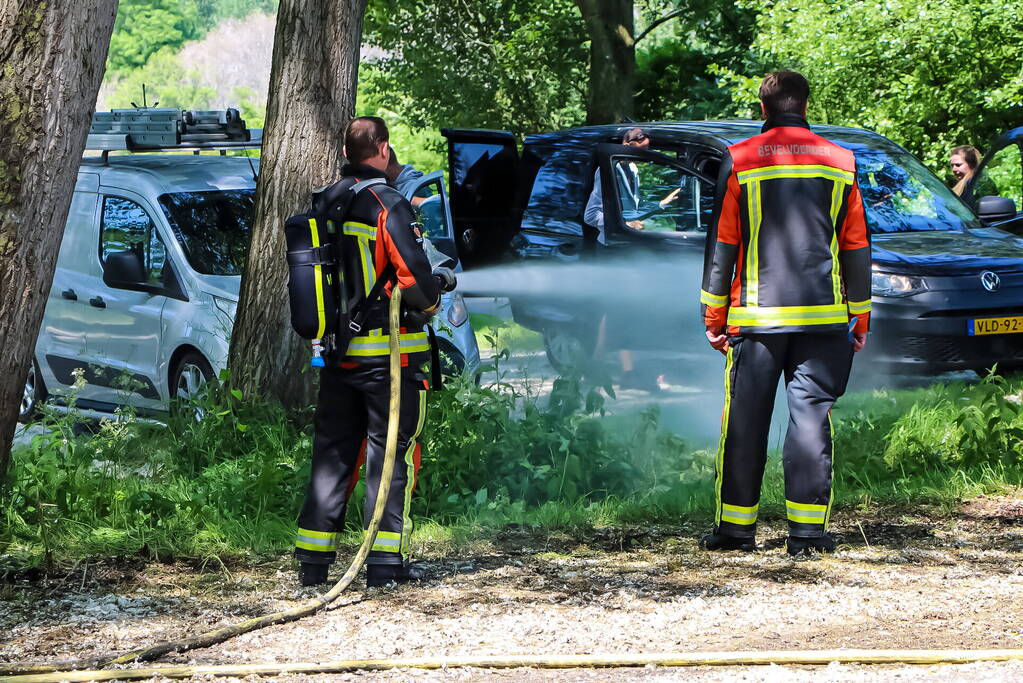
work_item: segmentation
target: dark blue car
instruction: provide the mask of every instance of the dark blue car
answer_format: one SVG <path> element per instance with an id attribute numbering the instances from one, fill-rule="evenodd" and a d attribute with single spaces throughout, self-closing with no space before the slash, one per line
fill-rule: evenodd
<path id="1" fill-rule="evenodd" d="M 726 146 L 760 133 L 759 121 L 708 121 L 612 125 L 570 129 L 527 137 L 520 153 L 515 137 L 505 132 L 447 130 L 452 206 L 460 252 L 468 268 L 512 259 L 527 263 L 553 260 L 579 265 L 613 258 L 618 263 L 640 262 L 648 256 L 655 263 L 690 264 L 675 271 L 684 282 L 659 307 L 695 307 L 708 220 L 711 216 L 718 168 Z M 1002 370 L 1023 365 L 1023 240 L 1001 228 L 1023 230 L 1020 148 L 1023 128 L 1011 132 L 994 145 L 963 202 L 910 153 L 881 135 L 854 128 L 814 126 L 813 131 L 854 152 L 873 248 L 873 315 L 868 357 L 892 370 L 931 372 L 967 369 L 982 371 L 997 363 Z M 601 314 L 601 293 L 584 300 L 549 292 L 512 297 L 515 321 L 544 333 L 549 359 L 560 368 L 599 348 L 678 348 L 679 337 L 668 323 L 664 329 L 637 334 L 627 319 Z M 583 220 L 598 168 L 601 173 L 604 226 L 598 230 Z M 648 150 L 620 145 L 624 131 L 640 125 L 652 140 Z M 639 189 L 620 180 L 629 175 L 639 178 Z M 650 317 L 638 307 L 632 320 Z"/>

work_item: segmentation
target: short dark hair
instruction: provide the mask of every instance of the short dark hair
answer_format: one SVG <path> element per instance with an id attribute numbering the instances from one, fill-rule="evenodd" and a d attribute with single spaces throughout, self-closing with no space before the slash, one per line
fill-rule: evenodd
<path id="1" fill-rule="evenodd" d="M 348 162 L 352 164 L 358 164 L 377 155 L 379 142 L 389 142 L 389 131 L 383 119 L 375 116 L 361 116 L 353 119 L 348 125 L 344 134 L 344 145 Z"/>
<path id="2" fill-rule="evenodd" d="M 626 131 L 623 137 L 623 144 L 631 142 L 640 141 L 648 137 L 646 133 L 642 128 L 635 127 Z"/>
<path id="3" fill-rule="evenodd" d="M 805 77 L 795 71 L 783 70 L 768 74 L 761 83 L 759 90 L 759 97 L 769 115 L 788 113 L 802 114 L 810 96 L 810 87 Z"/>

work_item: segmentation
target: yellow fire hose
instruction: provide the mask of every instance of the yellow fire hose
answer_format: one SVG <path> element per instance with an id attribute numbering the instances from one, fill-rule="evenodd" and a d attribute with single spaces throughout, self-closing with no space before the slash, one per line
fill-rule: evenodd
<path id="1" fill-rule="evenodd" d="M 874 664 L 961 664 L 983 662 L 1023 661 L 1023 650 L 817 650 L 811 651 L 711 652 L 604 655 L 523 655 L 501 656 L 456 656 L 424 658 L 353 660 L 319 663 L 279 663 L 240 665 L 170 666 L 141 669 L 120 669 L 96 671 L 79 671 L 0 677 L 0 683 L 46 683 L 90 681 L 137 680 L 156 677 L 185 678 L 196 676 L 232 676 L 302 674 L 333 674 L 357 671 L 378 671 L 398 668 L 435 669 L 466 667 L 501 669 L 529 667 L 543 669 L 643 667 L 647 666 L 684 667 L 779 665 Z"/>
<path id="2" fill-rule="evenodd" d="M 111 665 L 121 665 L 137 662 L 153 661 L 168 653 L 209 647 L 223 642 L 233 637 L 272 625 L 291 622 L 315 613 L 331 603 L 350 586 L 358 574 L 375 541 L 389 493 L 397 447 L 401 392 L 400 323 L 401 290 L 395 285 L 390 298 L 389 315 L 390 336 L 389 340 L 390 397 L 384 461 L 373 514 L 363 541 L 345 574 L 328 592 L 297 607 L 277 613 L 255 618 L 176 641 L 169 641 L 129 652 L 112 659 L 90 660 L 57 666 L 53 665 L 0 665 L 0 675 L 7 674 L 60 672 L 64 669 L 100 668 Z M 74 676 L 70 672 L 53 673 L 52 680 L 71 680 Z M 90 676 L 80 680 L 92 680 L 100 672 L 92 671 Z"/>

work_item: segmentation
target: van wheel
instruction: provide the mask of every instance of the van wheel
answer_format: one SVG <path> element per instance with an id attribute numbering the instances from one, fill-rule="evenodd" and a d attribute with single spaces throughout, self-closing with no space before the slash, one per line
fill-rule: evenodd
<path id="1" fill-rule="evenodd" d="M 592 359 L 595 349 L 596 335 L 577 324 L 553 323 L 546 326 L 543 331 L 544 344 L 547 358 L 554 369 L 560 373 L 564 373 L 579 369 Z"/>
<path id="2" fill-rule="evenodd" d="M 172 407 L 176 404 L 178 410 L 189 410 L 195 417 L 197 421 L 203 419 L 204 411 L 193 401 L 201 394 L 202 390 L 215 376 L 211 365 L 200 353 L 193 351 L 184 353 L 178 361 L 171 375 L 170 389 Z"/>
<path id="3" fill-rule="evenodd" d="M 26 378 L 19 414 L 19 422 L 28 424 L 38 415 L 39 407 L 47 399 L 47 393 L 36 361 L 33 359 Z"/>

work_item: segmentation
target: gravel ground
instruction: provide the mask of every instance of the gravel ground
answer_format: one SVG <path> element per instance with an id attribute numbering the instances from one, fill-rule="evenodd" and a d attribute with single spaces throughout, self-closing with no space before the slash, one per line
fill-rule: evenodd
<path id="1" fill-rule="evenodd" d="M 838 513 L 833 525 L 841 544 L 835 557 L 792 561 L 782 551 L 783 527 L 776 521 L 761 528 L 762 551 L 750 554 L 710 554 L 695 549 L 698 527 L 586 529 L 574 534 L 511 528 L 455 546 L 450 543 L 419 548 L 430 578 L 420 586 L 350 592 L 341 606 L 303 620 L 247 634 L 219 646 L 166 658 L 166 662 L 216 664 L 460 655 L 567 654 L 732 650 L 785 650 L 851 648 L 1023 648 L 1023 497 L 974 499 L 953 515 L 896 512 Z M 315 593 L 297 588 L 290 559 L 283 556 L 264 563 L 225 567 L 211 562 L 95 562 L 60 573 L 9 577 L 0 586 L 0 661 L 36 662 L 105 655 L 293 606 Z M 382 680 L 652 680 L 861 680 L 1023 680 L 1023 662 L 922 667 L 880 666 L 668 668 L 550 671 L 532 669 L 413 671 L 307 677 L 282 675 L 279 680 L 348 680 L 372 675 Z"/>

